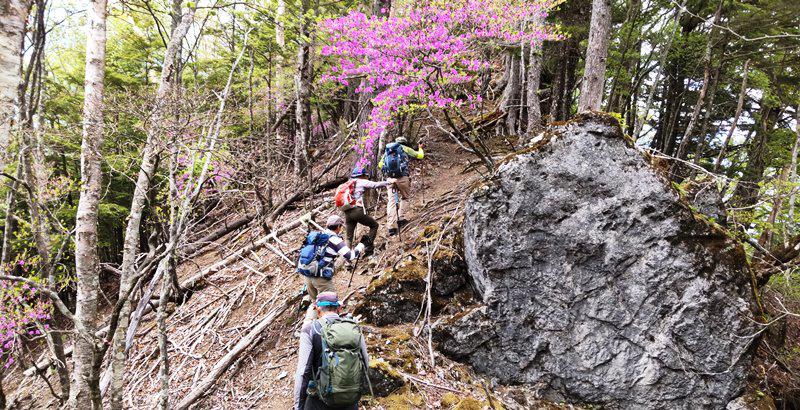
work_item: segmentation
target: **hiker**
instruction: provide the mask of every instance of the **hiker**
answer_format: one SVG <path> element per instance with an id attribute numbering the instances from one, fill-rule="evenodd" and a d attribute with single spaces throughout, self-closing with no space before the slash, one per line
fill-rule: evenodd
<path id="1" fill-rule="evenodd" d="M 394 183 L 387 187 L 388 191 L 387 208 L 387 223 L 390 236 L 396 235 L 408 222 L 404 217 L 406 201 L 409 197 L 411 192 L 411 185 L 409 177 L 408 158 L 423 159 L 424 153 L 422 144 L 419 144 L 419 149 L 415 150 L 408 146 L 407 138 L 400 136 L 393 143 L 387 144 L 384 155 L 380 161 L 378 167 L 382 170 L 384 175 L 396 179 Z"/>
<path id="2" fill-rule="evenodd" d="M 333 292 L 322 292 L 317 295 L 315 306 L 318 319 L 303 326 L 300 336 L 297 371 L 295 375 L 294 398 L 294 410 L 325 409 L 338 409 L 343 410 L 358 409 L 358 402 L 360 398 L 362 382 L 367 375 L 369 359 L 364 338 L 357 323 L 351 318 L 340 316 L 341 308 L 337 294 Z"/>
<path id="3" fill-rule="evenodd" d="M 345 236 L 348 244 L 352 246 L 354 235 L 358 224 L 369 227 L 369 233 L 360 239 L 366 246 L 364 256 L 371 256 L 374 250 L 374 242 L 379 226 L 378 222 L 372 217 L 367 214 L 364 202 L 364 194 L 366 189 L 376 189 L 390 186 L 395 182 L 395 178 L 389 178 L 385 181 L 381 182 L 374 182 L 367 179 L 368 175 L 364 168 L 357 166 L 351 174 L 349 181 L 343 184 L 338 187 L 335 196 L 335 205 L 345 214 Z"/>
<path id="4" fill-rule="evenodd" d="M 300 251 L 300 255 L 297 267 L 297 272 L 303 275 L 309 297 L 313 302 L 320 292 L 334 291 L 332 279 L 334 274 L 335 260 L 338 256 L 342 256 L 349 261 L 353 261 L 363 255 L 366 246 L 362 241 L 353 249 L 347 246 L 340 235 L 343 229 L 344 220 L 337 215 L 331 215 L 326 222 L 326 231 L 311 231 L 307 236 Z M 315 315 L 313 306 L 309 306 L 303 324 L 311 322 Z"/>

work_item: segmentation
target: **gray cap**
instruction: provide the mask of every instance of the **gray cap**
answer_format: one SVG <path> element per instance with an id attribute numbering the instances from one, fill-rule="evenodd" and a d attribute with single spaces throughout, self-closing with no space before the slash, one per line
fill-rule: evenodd
<path id="1" fill-rule="evenodd" d="M 330 216 L 329 216 L 326 222 L 326 227 L 331 228 L 337 227 L 343 225 L 344 223 L 343 219 L 340 216 L 336 215 L 332 215 Z"/>

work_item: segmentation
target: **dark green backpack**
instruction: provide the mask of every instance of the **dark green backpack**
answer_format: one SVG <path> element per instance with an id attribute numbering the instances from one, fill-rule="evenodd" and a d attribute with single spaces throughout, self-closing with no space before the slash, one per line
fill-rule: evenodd
<path id="1" fill-rule="evenodd" d="M 319 397 L 326 405 L 334 407 L 346 406 L 356 404 L 360 399 L 362 392 L 361 387 L 365 377 L 369 385 L 369 381 L 361 351 L 362 334 L 359 327 L 353 319 L 344 317 L 333 319 L 321 320 L 321 340 L 322 352 L 321 363 L 318 373 L 314 375 Z"/>

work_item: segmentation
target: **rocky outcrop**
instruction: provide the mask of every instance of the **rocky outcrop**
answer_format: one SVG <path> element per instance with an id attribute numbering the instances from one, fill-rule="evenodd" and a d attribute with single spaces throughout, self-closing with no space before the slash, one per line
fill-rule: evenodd
<path id="1" fill-rule="evenodd" d="M 384 271 L 367 287 L 363 299 L 355 308 L 353 313 L 362 317 L 366 322 L 380 326 L 413 322 L 419 318 L 427 290 L 428 262 L 425 250 L 419 250 L 400 263 Z M 463 240 L 461 229 L 450 229 L 445 232 L 429 225 L 420 236 L 419 241 L 428 244 L 432 248 L 439 244 L 432 256 L 430 269 L 432 278 L 432 310 L 434 314 L 446 313 L 445 309 L 455 310 L 460 305 L 472 301 L 472 292 L 466 288 L 468 276 L 466 263 L 464 259 Z"/>
<path id="2" fill-rule="evenodd" d="M 493 181 L 475 190 L 468 201 L 464 225 L 465 247 L 469 272 L 484 304 L 454 318 L 436 334 L 440 350 L 505 384 L 528 383 L 548 399 L 601 405 L 610 408 L 723 408 L 742 392 L 751 359 L 752 337 L 757 331 L 751 319 L 751 292 L 743 248 L 693 210 L 622 133 L 615 119 L 594 115 L 581 117 L 554 130 L 534 147 L 501 165 Z"/>
<path id="3" fill-rule="evenodd" d="M 405 382 L 401 374 L 396 370 L 387 362 L 379 358 L 370 360 L 368 372 L 369 376 L 369 381 L 365 380 L 364 386 L 362 386 L 362 391 L 371 391 L 374 397 L 387 397 L 404 386 Z"/>

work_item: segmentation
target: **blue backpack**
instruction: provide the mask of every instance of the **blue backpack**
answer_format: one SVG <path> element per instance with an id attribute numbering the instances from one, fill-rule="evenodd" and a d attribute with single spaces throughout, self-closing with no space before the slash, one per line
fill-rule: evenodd
<path id="1" fill-rule="evenodd" d="M 403 149 L 403 146 L 398 143 L 394 142 L 387 145 L 385 149 L 384 162 L 382 170 L 384 175 L 394 178 L 404 177 L 409 175 L 408 166 L 408 156 Z"/>
<path id="2" fill-rule="evenodd" d="M 300 254 L 297 266 L 297 272 L 305 276 L 312 277 L 320 277 L 331 278 L 333 273 L 332 269 L 326 269 L 327 264 L 323 259 L 325 250 L 331 235 L 318 231 L 312 231 L 307 236 L 300 250 Z"/>

